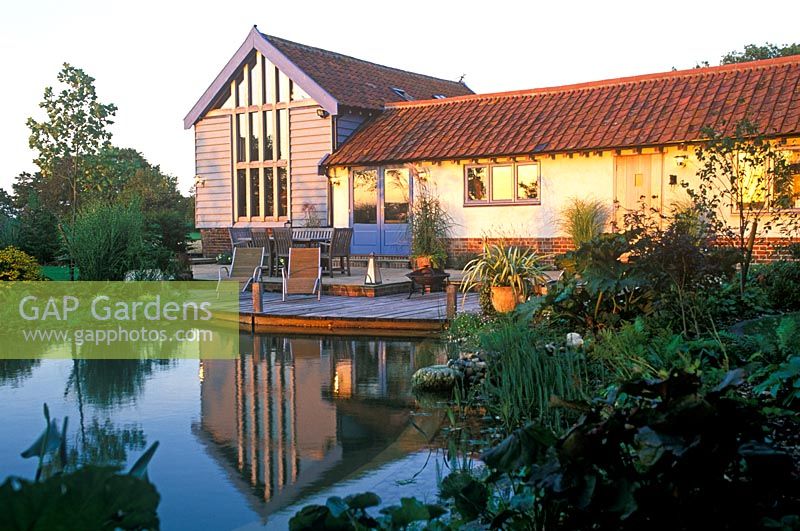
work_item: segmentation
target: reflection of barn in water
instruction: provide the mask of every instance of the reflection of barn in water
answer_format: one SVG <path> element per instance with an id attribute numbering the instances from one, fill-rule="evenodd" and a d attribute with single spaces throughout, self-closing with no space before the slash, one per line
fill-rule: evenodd
<path id="1" fill-rule="evenodd" d="M 276 511 L 303 495 L 340 481 L 371 463 L 376 465 L 394 453 L 385 450 L 398 440 L 408 441 L 402 434 L 408 427 L 413 400 L 410 396 L 410 378 L 419 363 L 430 364 L 435 353 L 420 355 L 421 344 L 416 342 L 329 338 L 291 338 L 242 335 L 240 345 L 240 357 L 236 360 L 207 360 L 202 362 L 201 409 L 202 418 L 197 434 L 206 441 L 212 454 L 230 473 L 234 482 L 256 497 L 251 502 L 259 513 L 265 515 Z M 425 442 L 418 436 L 400 446 L 414 451 Z"/>

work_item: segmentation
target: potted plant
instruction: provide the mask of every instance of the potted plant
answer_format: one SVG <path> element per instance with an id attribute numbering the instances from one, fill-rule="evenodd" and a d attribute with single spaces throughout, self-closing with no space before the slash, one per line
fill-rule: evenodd
<path id="1" fill-rule="evenodd" d="M 491 242 L 484 238 L 481 254 L 465 266 L 462 282 L 462 290 L 467 291 L 478 285 L 488 285 L 491 290 L 491 302 L 496 311 L 503 313 L 512 311 L 519 302 L 524 302 L 531 291 L 545 279 L 543 261 L 547 256 L 537 254 L 533 249 Z"/>
<path id="2" fill-rule="evenodd" d="M 436 269 L 444 269 L 447 259 L 447 240 L 453 223 L 452 219 L 441 203 L 438 197 L 434 195 L 423 181 L 415 181 L 415 194 L 409 222 L 409 229 L 411 240 L 411 255 L 414 269 L 430 266 Z"/>

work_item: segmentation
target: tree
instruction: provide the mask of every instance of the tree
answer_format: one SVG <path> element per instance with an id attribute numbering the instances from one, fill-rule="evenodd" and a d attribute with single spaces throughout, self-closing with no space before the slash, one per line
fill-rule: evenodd
<path id="1" fill-rule="evenodd" d="M 793 205 L 794 194 L 792 177 L 787 161 L 778 144 L 763 137 L 749 121 L 743 120 L 736 124 L 734 135 L 726 136 L 709 128 L 702 130 L 708 140 L 696 148 L 696 155 L 700 166 L 697 172 L 698 182 L 695 189 L 688 183 L 683 183 L 701 218 L 717 236 L 732 243 L 738 253 L 741 266 L 740 290 L 743 295 L 753 257 L 753 250 L 758 237 L 775 229 L 785 232 L 794 230 L 797 218 L 784 210 Z M 736 223 L 730 224 L 726 212 L 732 212 Z"/>
<path id="2" fill-rule="evenodd" d="M 45 179 L 51 179 L 62 170 L 62 164 L 66 164 L 66 179 L 69 189 L 69 209 L 74 223 L 77 211 L 80 188 L 91 186 L 91 176 L 85 173 L 84 159 L 97 153 L 110 142 L 111 133 L 107 130 L 117 109 L 114 104 L 103 104 L 98 101 L 93 78 L 80 69 L 65 63 L 56 80 L 65 87 L 57 94 L 52 87 L 45 88 L 43 101 L 39 105 L 47 113 L 47 120 L 39 122 L 30 117 L 26 123 L 31 131 L 28 145 L 39 153 L 34 161 Z"/>
<path id="3" fill-rule="evenodd" d="M 720 64 L 724 65 L 766 59 L 796 55 L 800 55 L 800 44 L 795 43 L 779 46 L 768 42 L 763 45 L 749 44 L 744 46 L 744 51 L 732 51 L 724 55 L 721 59 Z"/>

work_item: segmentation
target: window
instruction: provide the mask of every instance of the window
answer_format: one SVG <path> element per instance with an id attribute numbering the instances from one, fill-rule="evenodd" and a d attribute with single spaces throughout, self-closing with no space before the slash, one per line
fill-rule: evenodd
<path id="1" fill-rule="evenodd" d="M 289 117 L 287 109 L 281 109 L 277 111 L 278 120 L 276 137 L 278 145 L 278 151 L 277 158 L 282 160 L 284 159 L 288 159 L 289 155 Z"/>
<path id="2" fill-rule="evenodd" d="M 522 163 L 520 164 L 503 164 L 467 166 L 465 170 L 465 206 L 472 206 L 494 204 L 538 204 L 540 200 L 540 175 L 538 163 Z"/>
<path id="3" fill-rule="evenodd" d="M 492 191 L 490 201 L 513 201 L 514 197 L 514 167 L 510 165 L 508 166 L 491 166 L 491 173 Z"/>
<path id="4" fill-rule="evenodd" d="M 407 101 L 410 101 L 414 99 L 404 90 L 400 88 L 394 87 L 390 89 L 397 95 L 403 99 Z"/>
<path id="5" fill-rule="evenodd" d="M 257 168 L 252 168 L 248 171 L 250 172 L 250 208 L 249 217 L 261 217 L 260 200 L 260 175 L 259 177 L 260 170 Z"/>
<path id="6" fill-rule="evenodd" d="M 256 112 L 250 113 L 249 126 L 250 143 L 249 147 L 250 151 L 250 161 L 258 161 L 262 158 L 260 156 L 259 141 L 260 137 L 259 132 L 261 128 L 260 125 L 260 119 L 261 113 Z"/>
<path id="7" fill-rule="evenodd" d="M 289 78 L 282 72 L 278 71 L 278 81 L 277 102 L 288 102 L 290 99 L 291 88 L 290 85 L 291 83 Z"/>
<path id="8" fill-rule="evenodd" d="M 792 204 L 795 209 L 800 208 L 800 150 L 788 151 L 788 159 L 789 169 L 792 179 Z"/>
<path id="9" fill-rule="evenodd" d="M 291 82 L 291 101 L 299 101 L 303 100 L 310 99 L 310 97 L 297 83 Z"/>
<path id="10" fill-rule="evenodd" d="M 234 193 L 236 218 L 243 221 L 276 220 L 288 217 L 290 186 L 287 168 L 289 155 L 289 98 L 293 94 L 291 81 L 258 52 L 250 57 L 246 67 L 232 85 L 228 98 L 236 103 L 232 110 L 233 115 L 235 162 Z M 297 97 L 306 94 L 297 92 Z"/>
<path id="11" fill-rule="evenodd" d="M 272 161 L 274 158 L 274 137 L 275 133 L 274 126 L 274 111 L 264 111 L 264 123 L 263 136 L 264 152 L 262 161 Z"/>
<path id="12" fill-rule="evenodd" d="M 517 165 L 517 192 L 516 199 L 519 201 L 539 201 L 539 164 L 525 164 L 523 165 Z"/>
<path id="13" fill-rule="evenodd" d="M 488 202 L 488 195 L 487 191 L 488 187 L 488 166 L 467 167 L 467 202 L 480 202 L 478 201 Z"/>
<path id="14" fill-rule="evenodd" d="M 433 94 L 433 99 L 445 99 L 446 97 L 446 95 L 442 94 Z"/>

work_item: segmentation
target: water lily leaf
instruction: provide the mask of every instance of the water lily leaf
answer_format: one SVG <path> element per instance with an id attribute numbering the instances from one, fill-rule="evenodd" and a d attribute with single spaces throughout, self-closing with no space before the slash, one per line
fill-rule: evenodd
<path id="1" fill-rule="evenodd" d="M 147 467 L 159 445 L 159 441 L 156 441 L 144 452 L 134 464 L 128 473 L 128 475 L 142 479 L 146 479 Z"/>
<path id="2" fill-rule="evenodd" d="M 327 498 L 326 506 L 334 518 L 338 518 L 349 510 L 348 504 L 341 498 L 337 496 Z"/>
<path id="3" fill-rule="evenodd" d="M 508 437 L 498 445 L 484 452 L 481 458 L 488 466 L 502 472 L 509 472 L 534 463 L 543 457 L 547 449 L 555 444 L 557 440 L 551 431 L 537 424 L 532 423 L 516 430 Z"/>
<path id="4" fill-rule="evenodd" d="M 344 501 L 353 509 L 365 509 L 371 507 L 377 506 L 381 503 L 381 499 L 377 494 L 370 492 L 363 493 L 347 496 Z"/>
<path id="5" fill-rule="evenodd" d="M 392 525 L 396 528 L 403 528 L 416 521 L 426 521 L 430 519 L 430 514 L 426 506 L 414 498 L 401 498 L 401 506 L 392 506 L 381 509 L 381 513 L 390 517 Z"/>
<path id="6" fill-rule="evenodd" d="M 313 531 L 323 529 L 325 520 L 330 514 L 329 510 L 326 506 L 316 505 L 309 505 L 304 507 L 290 519 L 289 524 L 290 531 Z"/>
<path id="7" fill-rule="evenodd" d="M 36 440 L 32 443 L 30 447 L 21 453 L 22 458 L 39 457 L 43 457 L 57 450 L 61 443 L 61 439 L 56 419 L 51 420 L 53 421 L 48 421 L 48 426 Z M 48 414 L 45 416 L 49 418 Z"/>
<path id="8" fill-rule="evenodd" d="M 153 484 L 131 476 L 117 474 L 113 467 L 101 467 L 89 465 L 71 473 L 54 476 L 38 483 L 19 479 L 15 482 L 7 481 L 0 486 L 0 529 L 6 530 L 41 529 L 159 529 L 157 510 L 160 497 Z"/>

